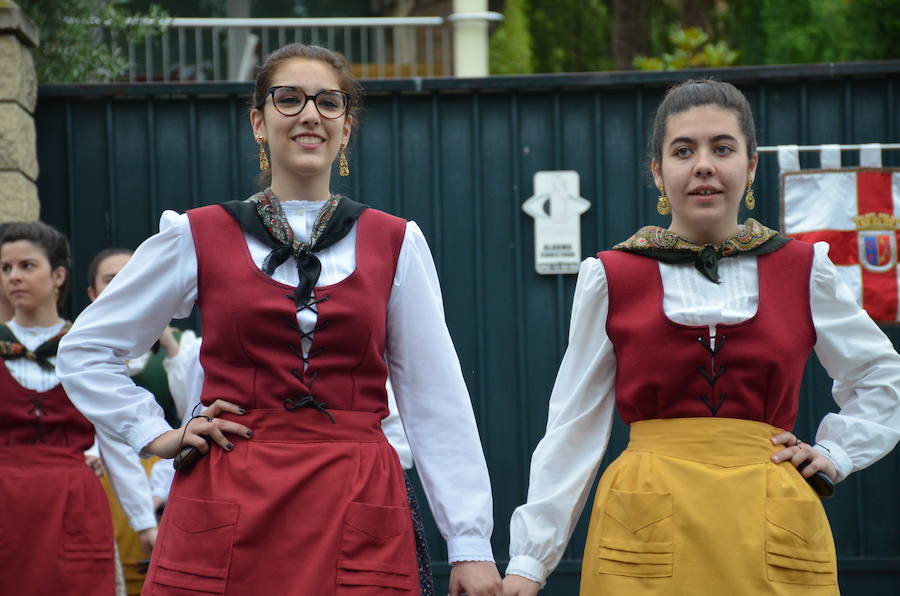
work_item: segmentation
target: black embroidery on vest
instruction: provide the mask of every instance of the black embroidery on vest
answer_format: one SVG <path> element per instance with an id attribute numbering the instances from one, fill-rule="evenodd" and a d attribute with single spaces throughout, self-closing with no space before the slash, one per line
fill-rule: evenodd
<path id="1" fill-rule="evenodd" d="M 716 361 L 716 357 L 725 345 L 727 336 L 722 336 L 716 339 L 714 349 L 709 338 L 698 337 L 697 341 L 708 352 L 710 361 L 709 368 L 701 367 L 698 370 L 710 386 L 710 390 L 709 395 L 700 395 L 699 397 L 710 411 L 712 416 L 716 416 L 719 410 L 727 398 L 726 394 L 722 393 L 714 405 L 715 395 L 715 386 L 720 377 L 726 372 L 726 366 L 722 365 L 717 368 Z"/>

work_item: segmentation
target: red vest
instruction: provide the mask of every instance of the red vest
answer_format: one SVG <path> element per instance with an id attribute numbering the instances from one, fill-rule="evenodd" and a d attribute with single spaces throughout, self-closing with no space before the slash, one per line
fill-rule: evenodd
<path id="1" fill-rule="evenodd" d="M 357 223 L 356 270 L 337 284 L 314 288 L 318 318 L 305 372 L 292 288 L 267 277 L 253 262 L 240 227 L 221 206 L 212 206 L 188 211 L 198 259 L 198 292 L 203 334 L 201 361 L 206 374 L 201 399 L 207 405 L 219 397 L 247 408 L 282 408 L 285 400 L 311 395 L 330 409 L 365 411 L 387 416 L 385 347 L 387 307 L 406 224 L 404 220 L 373 209 L 364 210 Z"/>
<path id="2" fill-rule="evenodd" d="M 715 350 L 710 349 L 708 327 L 681 325 L 670 320 L 664 313 L 662 281 L 657 260 L 621 251 L 606 251 L 598 254 L 605 268 L 609 292 L 608 334 L 613 344 L 617 360 L 616 381 L 616 403 L 620 415 L 627 423 L 647 419 L 715 416 L 760 421 L 785 430 L 793 429 L 797 413 L 799 389 L 806 361 L 816 341 L 810 306 L 809 286 L 813 255 L 812 245 L 792 240 L 780 250 L 758 257 L 759 301 L 756 315 L 741 323 L 716 326 Z"/>
<path id="3" fill-rule="evenodd" d="M 67 448 L 77 455 L 83 460 L 82 452 L 91 447 L 94 441 L 94 430 L 92 425 L 75 407 L 68 398 L 62 386 L 58 385 L 45 392 L 39 392 L 27 389 L 17 382 L 4 364 L 0 363 L 0 441 L 0 447 L 40 445 Z"/>

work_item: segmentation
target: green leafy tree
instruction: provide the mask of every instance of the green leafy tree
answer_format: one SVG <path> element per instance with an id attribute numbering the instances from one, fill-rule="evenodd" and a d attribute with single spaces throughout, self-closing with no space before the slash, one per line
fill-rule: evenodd
<path id="1" fill-rule="evenodd" d="M 147 14 L 131 14 L 124 9 L 125 0 L 17 0 L 17 3 L 39 28 L 40 46 L 35 53 L 35 65 L 39 82 L 45 83 L 60 83 L 113 80 L 128 71 L 129 63 L 122 50 L 130 42 L 140 42 L 148 35 L 164 30 L 165 13 L 153 5 Z M 150 18 L 153 24 L 145 25 L 137 21 L 142 18 Z M 105 24 L 101 28 L 98 22 Z"/>
<path id="2" fill-rule="evenodd" d="M 634 66 L 640 70 L 668 70 L 703 67 L 722 67 L 734 65 L 739 57 L 739 52 L 730 49 L 724 41 L 713 43 L 709 41 L 709 36 L 700 29 L 692 27 L 685 29 L 674 29 L 670 31 L 669 40 L 674 49 L 670 52 L 664 52 L 661 57 L 636 56 L 634 60 Z"/>
<path id="3" fill-rule="evenodd" d="M 502 24 L 493 35 L 490 41 L 490 74 L 524 74 L 532 72 L 532 40 L 529 27 L 528 10 L 528 0 L 507 0 L 504 12 L 505 19 Z"/>
<path id="4" fill-rule="evenodd" d="M 533 66 L 535 72 L 571 72 L 605 70 L 612 68 L 609 10 L 604 0 L 531 0 L 530 27 L 533 43 Z"/>

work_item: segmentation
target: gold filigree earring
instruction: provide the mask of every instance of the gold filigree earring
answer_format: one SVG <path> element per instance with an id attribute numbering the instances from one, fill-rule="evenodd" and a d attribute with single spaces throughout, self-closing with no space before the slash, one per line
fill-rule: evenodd
<path id="1" fill-rule="evenodd" d="M 262 171 L 267 171 L 270 167 L 269 161 L 264 147 L 265 141 L 263 137 L 260 136 L 256 138 L 259 149 L 259 169 Z"/>
<path id="2" fill-rule="evenodd" d="M 343 143 L 340 150 L 339 165 L 339 176 L 346 177 L 350 175 L 348 160 L 345 151 L 345 146 Z"/>
<path id="3" fill-rule="evenodd" d="M 744 200 L 746 206 L 748 210 L 753 210 L 756 205 L 756 199 L 752 187 L 753 180 L 748 178 L 746 192 Z"/>
<path id="4" fill-rule="evenodd" d="M 660 195 L 659 195 L 657 204 L 656 208 L 657 212 L 661 215 L 667 215 L 671 213 L 671 205 L 665 191 L 664 185 L 660 183 L 659 190 Z"/>

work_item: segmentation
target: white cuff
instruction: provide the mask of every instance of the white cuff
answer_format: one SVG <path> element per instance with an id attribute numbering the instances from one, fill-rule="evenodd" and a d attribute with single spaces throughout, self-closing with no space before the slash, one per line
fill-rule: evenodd
<path id="1" fill-rule="evenodd" d="M 853 464 L 851 460 L 844 450 L 834 442 L 827 440 L 822 440 L 812 447 L 818 450 L 830 460 L 834 465 L 837 473 L 837 477 L 836 481 L 839 482 L 846 478 L 853 470 Z"/>
<path id="2" fill-rule="evenodd" d="M 138 423 L 127 432 L 125 439 L 134 450 L 143 458 L 150 457 L 151 454 L 145 453 L 144 448 L 151 442 L 161 435 L 173 429 L 162 417 L 152 417 L 154 418 L 145 419 Z"/>
<path id="3" fill-rule="evenodd" d="M 542 589 L 544 587 L 546 578 L 548 574 L 543 565 L 535 558 L 525 555 L 519 555 L 511 558 L 506 570 L 505 575 L 518 575 L 525 578 L 539 583 Z"/>
<path id="4" fill-rule="evenodd" d="M 147 515 L 142 515 L 134 519 L 129 519 L 129 525 L 135 532 L 139 532 L 151 528 L 157 527 L 157 521 L 154 514 L 151 513 Z"/>
<path id="5" fill-rule="evenodd" d="M 448 558 L 450 563 L 466 561 L 487 561 L 494 562 L 494 559 L 489 538 L 470 536 L 449 537 L 447 541 L 448 549 Z"/>

